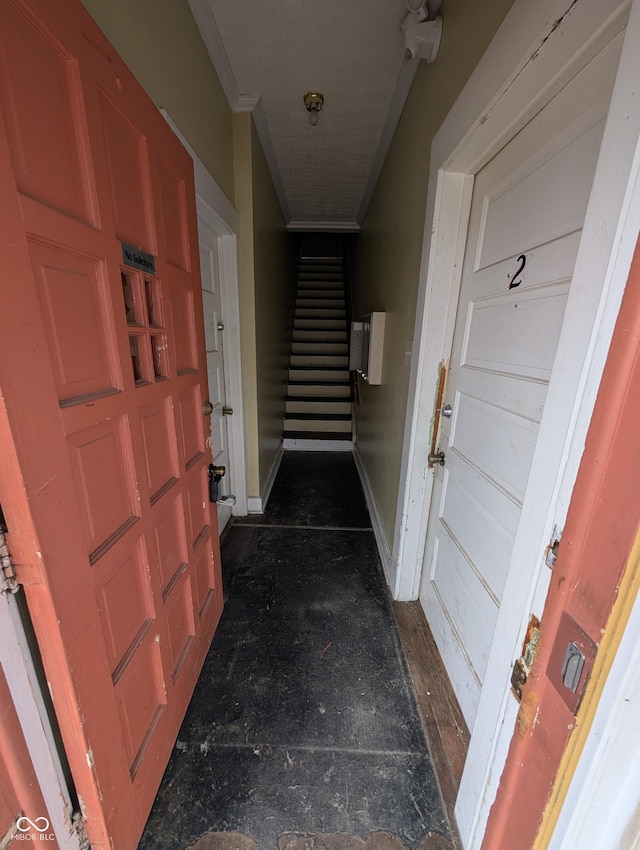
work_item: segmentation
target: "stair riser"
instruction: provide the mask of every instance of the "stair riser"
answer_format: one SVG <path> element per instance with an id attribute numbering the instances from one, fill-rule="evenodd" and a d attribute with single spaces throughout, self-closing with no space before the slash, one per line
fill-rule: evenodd
<path id="1" fill-rule="evenodd" d="M 347 343 L 347 335 L 345 331 L 317 330 L 294 330 L 293 337 L 294 344 L 299 343 L 324 342 Z"/>
<path id="2" fill-rule="evenodd" d="M 303 436 L 287 436 L 283 441 L 283 449 L 291 451 L 300 451 L 351 452 L 353 449 L 353 443 L 350 435 L 336 435 L 335 437 L 323 435 L 305 435 Z"/>
<path id="3" fill-rule="evenodd" d="M 318 384 L 302 385 L 288 384 L 287 391 L 288 398 L 293 399 L 299 396 L 306 397 L 315 397 L 322 398 L 323 396 L 351 398 L 351 390 L 350 385 L 330 384 L 316 383 Z"/>
<path id="4" fill-rule="evenodd" d="M 348 347 L 346 343 L 338 342 L 304 341 L 294 341 L 292 344 L 292 353 L 297 354 L 305 354 L 309 355 L 318 354 L 328 354 L 348 356 Z"/>
<path id="5" fill-rule="evenodd" d="M 344 319 L 325 319 L 318 317 L 314 319 L 304 318 L 299 318 L 294 320 L 294 330 L 339 330 L 344 332 L 346 328 L 346 323 Z"/>
<path id="6" fill-rule="evenodd" d="M 316 381 L 324 384 L 339 383 L 348 381 L 349 377 L 349 371 L 338 369 L 329 371 L 320 369 L 302 369 L 291 368 L 289 371 L 289 381 L 298 382 L 312 382 Z"/>
<path id="7" fill-rule="evenodd" d="M 306 298 L 337 299 L 344 299 L 344 291 L 342 287 L 331 289 L 316 289 L 301 287 L 299 287 L 297 291 L 297 298 Z"/>
<path id="8" fill-rule="evenodd" d="M 290 365 L 292 368 L 299 367 L 309 367 L 316 368 L 329 367 L 348 368 L 349 360 L 347 356 L 329 355 L 312 355 L 292 354 L 290 358 Z"/>
<path id="9" fill-rule="evenodd" d="M 308 319 L 312 318 L 323 319 L 339 319 L 346 323 L 346 314 L 344 309 L 310 308 L 306 308 L 296 307 L 295 314 L 295 319 Z"/>
<path id="10" fill-rule="evenodd" d="M 345 306 L 344 299 L 302 299 L 298 298 L 296 301 L 296 308 L 309 309 L 323 308 L 324 309 L 333 309 L 344 310 Z"/>
<path id="11" fill-rule="evenodd" d="M 323 280 L 309 275 L 304 278 L 298 280 L 299 288 L 308 289 L 337 290 L 344 291 L 344 281 L 341 279 L 335 279 Z"/>
<path id="12" fill-rule="evenodd" d="M 344 433 L 351 434 L 351 420 L 303 420 L 287 417 L 284 421 L 284 427 L 285 433 L 288 431 L 301 431 L 318 433 L 323 432 Z"/>
<path id="13" fill-rule="evenodd" d="M 341 402 L 316 400 L 317 401 L 302 401 L 288 400 L 286 404 L 286 413 L 293 415 L 298 413 L 331 415 L 351 413 L 351 403 L 348 401 Z"/>

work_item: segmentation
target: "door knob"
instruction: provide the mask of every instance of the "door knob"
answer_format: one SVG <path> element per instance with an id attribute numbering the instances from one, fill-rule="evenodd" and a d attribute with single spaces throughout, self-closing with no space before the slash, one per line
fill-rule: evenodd
<path id="1" fill-rule="evenodd" d="M 452 405 L 450 404 L 444 404 L 441 409 L 441 415 L 445 418 L 451 418 L 452 414 Z"/>
<path id="2" fill-rule="evenodd" d="M 433 466 L 437 464 L 444 466 L 445 464 L 445 454 L 442 450 L 428 455 L 428 465 Z"/>
<path id="3" fill-rule="evenodd" d="M 219 331 L 223 331 L 224 329 L 224 323 L 221 321 L 220 320 L 217 324 L 217 330 Z"/>
<path id="4" fill-rule="evenodd" d="M 213 410 L 213 404 L 208 400 L 203 403 L 203 415 L 207 416 L 212 414 Z"/>

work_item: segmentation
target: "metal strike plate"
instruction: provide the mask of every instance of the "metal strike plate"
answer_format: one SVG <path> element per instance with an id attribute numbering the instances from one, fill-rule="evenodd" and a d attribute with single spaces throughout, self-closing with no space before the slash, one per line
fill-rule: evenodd
<path id="1" fill-rule="evenodd" d="M 587 633 L 564 611 L 560 620 L 547 666 L 547 676 L 568 708 L 575 714 L 583 696 L 597 652 L 597 646 Z"/>

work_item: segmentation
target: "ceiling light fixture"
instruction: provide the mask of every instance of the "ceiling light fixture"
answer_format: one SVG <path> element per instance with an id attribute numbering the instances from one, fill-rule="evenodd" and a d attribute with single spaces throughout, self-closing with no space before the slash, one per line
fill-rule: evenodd
<path id="1" fill-rule="evenodd" d="M 311 126 L 316 126 L 318 122 L 318 116 L 324 104 L 324 94 L 314 91 L 310 91 L 305 94 L 303 99 L 306 108 L 309 113 L 309 118 Z"/>

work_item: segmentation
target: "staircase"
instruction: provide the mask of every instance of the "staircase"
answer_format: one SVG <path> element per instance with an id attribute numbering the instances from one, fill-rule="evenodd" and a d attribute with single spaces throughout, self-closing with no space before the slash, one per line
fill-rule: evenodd
<path id="1" fill-rule="evenodd" d="M 307 450 L 352 450 L 351 388 L 348 367 L 348 331 L 343 269 L 343 258 L 303 258 L 300 263 L 284 428 L 284 448 Z"/>

